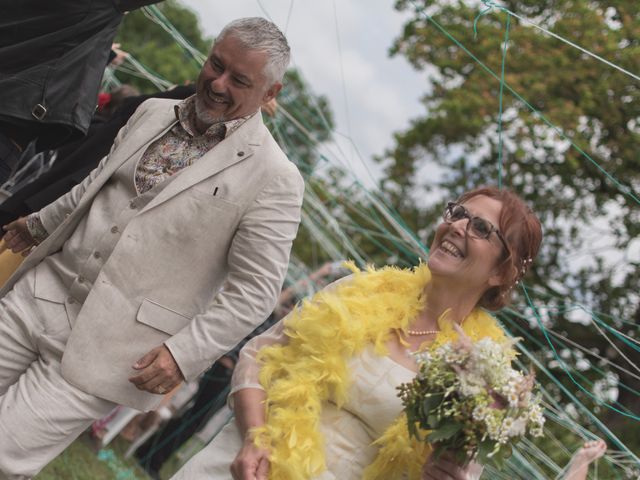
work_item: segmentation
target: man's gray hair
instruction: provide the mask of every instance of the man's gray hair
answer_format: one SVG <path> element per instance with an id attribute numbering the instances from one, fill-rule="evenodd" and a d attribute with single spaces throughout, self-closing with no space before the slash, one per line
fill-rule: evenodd
<path id="1" fill-rule="evenodd" d="M 270 84 L 281 82 L 289 63 L 290 57 L 290 48 L 284 35 L 276 25 L 266 19 L 258 17 L 249 17 L 235 20 L 225 26 L 220 32 L 215 41 L 220 41 L 226 36 L 230 34 L 241 42 L 247 48 L 266 52 L 268 57 L 264 72 Z"/>

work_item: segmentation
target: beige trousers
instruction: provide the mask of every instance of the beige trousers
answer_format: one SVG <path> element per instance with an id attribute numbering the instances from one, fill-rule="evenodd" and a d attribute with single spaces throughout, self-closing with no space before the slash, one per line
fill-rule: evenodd
<path id="1" fill-rule="evenodd" d="M 116 404 L 88 394 L 76 388 L 63 379 L 60 372 L 60 363 L 70 331 L 70 325 L 64 304 L 38 299 L 33 296 L 35 276 L 33 270 L 26 274 L 0 302 L 0 479 L 21 480 L 30 479 L 59 454 L 96 419 L 106 415 Z"/>

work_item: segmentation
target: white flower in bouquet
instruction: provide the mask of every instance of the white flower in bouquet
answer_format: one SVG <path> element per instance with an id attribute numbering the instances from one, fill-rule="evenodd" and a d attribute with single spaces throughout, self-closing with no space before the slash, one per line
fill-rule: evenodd
<path id="1" fill-rule="evenodd" d="M 499 466 L 511 453 L 511 445 L 526 434 L 542 436 L 544 421 L 539 395 L 532 393 L 535 384 L 533 374 L 525 374 L 513 368 L 511 364 L 516 355 L 513 346 L 517 340 L 499 342 L 486 337 L 474 343 L 458 328 L 458 340 L 437 346 L 416 356 L 420 369 L 414 381 L 399 387 L 411 434 L 429 443 L 434 447 L 436 456 L 445 450 L 454 450 L 463 462 L 473 457 L 481 463 L 493 462 Z"/>

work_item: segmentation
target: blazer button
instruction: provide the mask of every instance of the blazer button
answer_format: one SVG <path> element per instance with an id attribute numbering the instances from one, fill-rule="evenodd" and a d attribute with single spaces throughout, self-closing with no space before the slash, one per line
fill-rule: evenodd
<path id="1" fill-rule="evenodd" d="M 67 297 L 67 302 L 70 304 L 75 304 L 75 299 L 71 297 Z"/>
<path id="2" fill-rule="evenodd" d="M 101 256 L 100 252 L 96 251 L 94 252 L 93 253 L 93 257 L 96 259 L 100 259 L 101 257 Z"/>
<path id="3" fill-rule="evenodd" d="M 84 283 L 85 279 L 84 277 L 80 275 L 80 276 L 77 277 L 77 281 L 80 283 Z"/>
<path id="4" fill-rule="evenodd" d="M 130 209 L 136 209 L 137 207 L 136 202 L 133 200 L 132 200 L 129 205 Z"/>
<path id="5" fill-rule="evenodd" d="M 119 230 L 117 226 L 114 226 L 110 229 L 111 233 L 118 233 Z"/>
<path id="6" fill-rule="evenodd" d="M 244 156 L 244 152 L 243 151 L 239 151 L 238 153 L 237 151 L 237 156 L 241 157 Z"/>

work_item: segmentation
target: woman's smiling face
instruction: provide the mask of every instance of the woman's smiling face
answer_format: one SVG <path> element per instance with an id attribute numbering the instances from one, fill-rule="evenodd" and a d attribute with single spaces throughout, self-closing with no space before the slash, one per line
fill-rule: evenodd
<path id="1" fill-rule="evenodd" d="M 476 238 L 467 232 L 468 218 L 462 218 L 450 223 L 442 222 L 437 228 L 428 259 L 428 265 L 434 278 L 446 279 L 450 281 L 454 281 L 453 285 L 460 286 L 466 291 L 470 289 L 477 290 L 478 295 L 482 295 L 490 287 L 501 284 L 503 280 L 499 270 L 500 261 L 506 253 L 505 248 L 496 232 L 492 232 L 486 239 Z M 483 195 L 478 195 L 469 199 L 462 204 L 472 217 L 480 217 L 488 221 L 497 228 L 499 222 L 502 204 L 499 200 Z"/>

